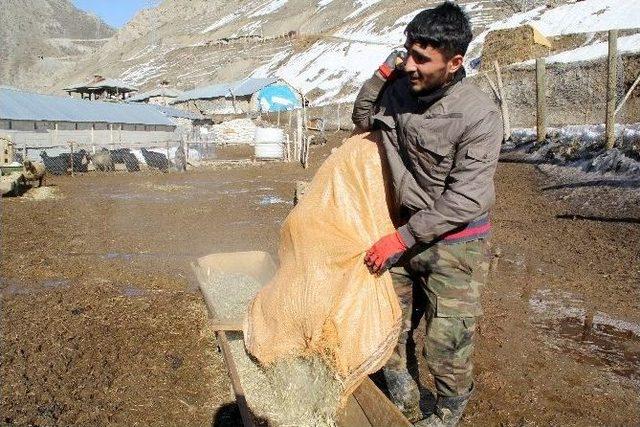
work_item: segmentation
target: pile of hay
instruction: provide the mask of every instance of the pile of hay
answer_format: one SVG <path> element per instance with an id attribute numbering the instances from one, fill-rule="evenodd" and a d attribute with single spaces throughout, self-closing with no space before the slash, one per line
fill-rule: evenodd
<path id="1" fill-rule="evenodd" d="M 546 56 L 550 53 L 552 47 L 550 42 L 545 36 L 529 25 L 526 25 L 515 28 L 502 29 L 492 31 L 487 34 L 482 51 L 480 69 L 484 71 L 493 69 L 493 64 L 496 59 L 501 66 L 525 61 Z"/>

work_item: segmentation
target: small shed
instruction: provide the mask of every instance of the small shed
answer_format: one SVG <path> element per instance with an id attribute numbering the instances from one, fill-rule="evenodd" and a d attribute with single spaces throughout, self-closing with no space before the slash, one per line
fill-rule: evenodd
<path id="1" fill-rule="evenodd" d="M 532 25 L 527 24 L 519 27 L 495 30 L 488 33 L 485 40 L 482 51 L 480 69 L 483 70 L 488 70 L 493 68 L 493 63 L 497 60 L 500 65 L 506 65 L 546 56 L 552 51 L 552 45 L 551 41 Z"/>
<path id="2" fill-rule="evenodd" d="M 128 102 L 135 102 L 152 104 L 159 105 L 168 105 L 185 92 L 165 86 L 161 86 L 146 92 L 139 93 L 128 98 Z"/>
<path id="3" fill-rule="evenodd" d="M 80 98 L 92 100 L 105 99 L 119 99 L 123 100 L 128 98 L 132 92 L 137 92 L 138 89 L 126 82 L 117 79 L 105 78 L 97 74 L 90 82 L 71 85 L 63 90 L 71 96 L 75 93 L 80 94 Z"/>
<path id="4" fill-rule="evenodd" d="M 207 115 L 220 114 L 236 114 L 252 112 L 269 112 L 290 110 L 302 107 L 302 95 L 294 88 L 282 80 L 275 78 L 248 78 L 240 81 L 225 83 L 221 83 L 193 89 L 184 93 L 175 99 L 174 104 L 180 104 L 192 111 L 197 111 Z"/>

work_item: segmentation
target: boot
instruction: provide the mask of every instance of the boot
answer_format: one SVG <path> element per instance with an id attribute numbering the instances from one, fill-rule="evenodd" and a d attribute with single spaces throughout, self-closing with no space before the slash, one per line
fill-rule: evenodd
<path id="1" fill-rule="evenodd" d="M 420 393 L 417 384 L 407 370 L 393 370 L 386 367 L 383 371 L 389 393 L 393 402 L 410 422 L 414 422 L 421 419 L 423 415 L 420 409 Z"/>
<path id="2" fill-rule="evenodd" d="M 473 387 L 466 395 L 451 397 L 438 396 L 433 414 L 426 418 L 414 424 L 417 427 L 455 427 L 458 423 L 462 415 L 470 397 L 473 391 Z"/>

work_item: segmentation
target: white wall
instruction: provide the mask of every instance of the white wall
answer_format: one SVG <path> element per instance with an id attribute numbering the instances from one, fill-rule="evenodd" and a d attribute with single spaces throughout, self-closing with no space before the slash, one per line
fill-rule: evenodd
<path id="1" fill-rule="evenodd" d="M 166 146 L 166 142 L 177 143 L 180 139 L 180 134 L 175 131 L 128 130 L 134 126 L 121 130 L 93 130 L 89 129 L 77 130 L 49 130 L 43 129 L 37 130 L 0 130 L 3 135 L 8 135 L 19 150 L 25 146 L 34 148 L 58 146 L 67 146 L 71 140 L 79 146 L 86 146 L 89 150 L 94 146 L 108 146 L 119 147 L 142 146 L 148 147 L 155 146 Z"/>

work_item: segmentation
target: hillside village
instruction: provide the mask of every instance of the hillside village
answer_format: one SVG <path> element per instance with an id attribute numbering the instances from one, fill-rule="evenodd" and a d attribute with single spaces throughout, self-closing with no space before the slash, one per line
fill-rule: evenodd
<path id="1" fill-rule="evenodd" d="M 0 282 L 1 376 L 0 408 L 5 425 L 289 425 L 268 416 L 291 396 L 266 398 L 270 379 L 243 346 L 248 323 L 237 319 L 263 286 L 239 277 L 245 273 L 264 282 L 286 258 L 286 243 L 301 251 L 288 227 L 307 192 L 319 203 L 327 203 L 312 186 L 359 130 L 351 119 L 357 95 L 391 51 L 404 48 L 406 26 L 424 9 L 436 7 L 443 1 L 331 0 L 167 0 L 151 2 L 121 28 L 112 28 L 99 17 L 77 8 L 71 0 L 7 0 L 0 18 L 0 173 L 2 254 Z M 465 78 L 493 102 L 501 120 L 502 138 L 496 176 L 496 205 L 490 215 L 494 229 L 488 249 L 489 282 L 482 294 L 483 324 L 477 328 L 476 391 L 459 425 L 637 425 L 640 421 L 640 299 L 640 35 L 640 0 L 457 0 L 470 20 L 473 38 L 464 57 Z M 394 399 L 382 371 L 372 373 L 339 406 L 328 425 L 413 425 Z M 422 395 L 434 387 L 426 361 L 416 365 Z M 234 291 L 211 272 L 222 265 L 233 273 Z M 317 224 L 328 213 L 308 208 Z M 425 332 L 416 332 L 416 349 L 425 342 Z M 324 183 L 333 190 L 339 178 Z"/>

